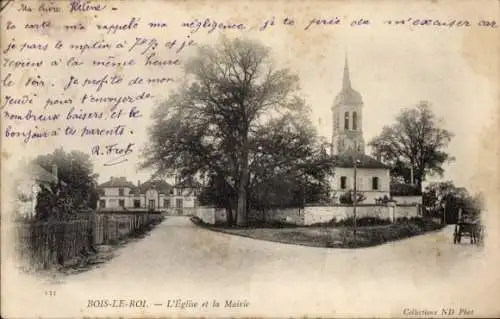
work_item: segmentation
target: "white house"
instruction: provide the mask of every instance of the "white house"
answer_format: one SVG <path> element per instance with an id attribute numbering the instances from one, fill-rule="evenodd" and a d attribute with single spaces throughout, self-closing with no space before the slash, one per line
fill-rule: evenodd
<path id="1" fill-rule="evenodd" d="M 377 199 L 390 198 L 390 174 L 387 166 L 367 155 L 358 153 L 345 153 L 343 154 L 334 156 L 335 162 L 335 176 L 332 182 L 333 197 L 334 203 L 339 203 L 339 198 L 346 192 L 354 190 L 354 162 L 356 159 L 356 188 L 357 192 L 362 193 L 365 197 L 364 203 L 376 203 Z"/>
<path id="2" fill-rule="evenodd" d="M 337 95 L 332 106 L 333 126 L 331 153 L 334 157 L 335 163 L 335 175 L 331 184 L 333 192 L 333 199 L 334 203 L 339 203 L 339 199 L 342 194 L 354 189 L 355 162 L 356 160 L 356 190 L 361 193 L 367 198 L 362 203 L 376 203 L 376 200 L 386 197 L 390 198 L 390 174 L 389 167 L 378 160 L 365 154 L 365 143 L 363 135 L 363 115 L 362 110 L 363 106 L 363 100 L 360 94 L 352 88 L 349 71 L 348 63 L 346 58 L 344 67 L 343 82 L 342 90 Z"/>
<path id="3" fill-rule="evenodd" d="M 156 179 L 148 181 L 142 184 L 138 181 L 137 185 L 135 185 L 124 177 L 113 177 L 108 181 L 98 186 L 100 192 L 99 205 L 99 210 L 103 211 L 108 210 L 132 210 L 139 211 L 143 210 L 166 211 L 170 209 L 179 209 L 194 208 L 197 203 L 196 198 L 200 189 L 197 184 L 186 181 L 180 182 L 173 186 L 163 180 Z"/>

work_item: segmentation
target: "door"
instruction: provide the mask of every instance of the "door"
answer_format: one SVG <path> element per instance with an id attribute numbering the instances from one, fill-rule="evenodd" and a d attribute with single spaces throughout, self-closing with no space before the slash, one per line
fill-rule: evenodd
<path id="1" fill-rule="evenodd" d="M 182 208 L 183 204 L 182 200 L 183 201 L 181 198 L 177 198 L 179 199 L 176 199 L 176 208 Z"/>
<path id="2" fill-rule="evenodd" d="M 149 200 L 149 203 L 148 207 L 150 210 L 154 210 L 155 208 L 155 200 Z"/>

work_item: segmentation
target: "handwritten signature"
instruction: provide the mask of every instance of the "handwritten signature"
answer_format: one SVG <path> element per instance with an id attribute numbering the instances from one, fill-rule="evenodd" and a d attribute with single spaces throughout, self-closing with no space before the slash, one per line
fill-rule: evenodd
<path id="1" fill-rule="evenodd" d="M 105 163 L 104 166 L 113 166 L 128 161 L 127 156 L 134 152 L 133 148 L 136 143 L 129 143 L 125 146 L 121 146 L 117 143 L 112 144 L 104 145 L 96 145 L 92 146 L 91 151 L 92 156 L 105 156 L 112 155 L 116 156 L 112 158 Z"/>

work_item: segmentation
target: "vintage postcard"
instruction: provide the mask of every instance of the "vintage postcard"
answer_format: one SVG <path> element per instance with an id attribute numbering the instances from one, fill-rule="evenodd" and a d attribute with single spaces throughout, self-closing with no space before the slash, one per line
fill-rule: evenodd
<path id="1" fill-rule="evenodd" d="M 467 318 L 500 316 L 499 254 L 499 114 L 500 1 L 317 1 L 79 0 L 2 0 L 0 9 L 1 229 L 1 316 L 7 318 L 78 318 L 82 317 L 187 318 L 301 318 Z"/>

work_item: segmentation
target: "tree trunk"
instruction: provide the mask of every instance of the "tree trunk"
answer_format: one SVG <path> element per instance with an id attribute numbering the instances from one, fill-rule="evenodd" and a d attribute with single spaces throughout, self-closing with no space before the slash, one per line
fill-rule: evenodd
<path id="1" fill-rule="evenodd" d="M 247 226 L 248 224 L 247 212 L 248 206 L 248 189 L 249 177 L 248 156 L 248 152 L 249 151 L 245 150 L 242 155 L 241 167 L 241 171 L 239 183 L 238 187 L 237 210 L 237 226 Z"/>
<path id="2" fill-rule="evenodd" d="M 229 206 L 226 206 L 226 215 L 227 225 L 229 226 L 233 226 L 234 221 L 233 218 L 233 214 L 232 210 L 231 205 L 227 205 Z"/>
<path id="3" fill-rule="evenodd" d="M 247 185 L 246 181 L 248 178 L 248 173 L 244 171 L 242 174 L 241 182 L 239 186 L 238 193 L 237 219 L 237 225 L 240 226 L 246 226 L 248 225 L 247 214 Z"/>

